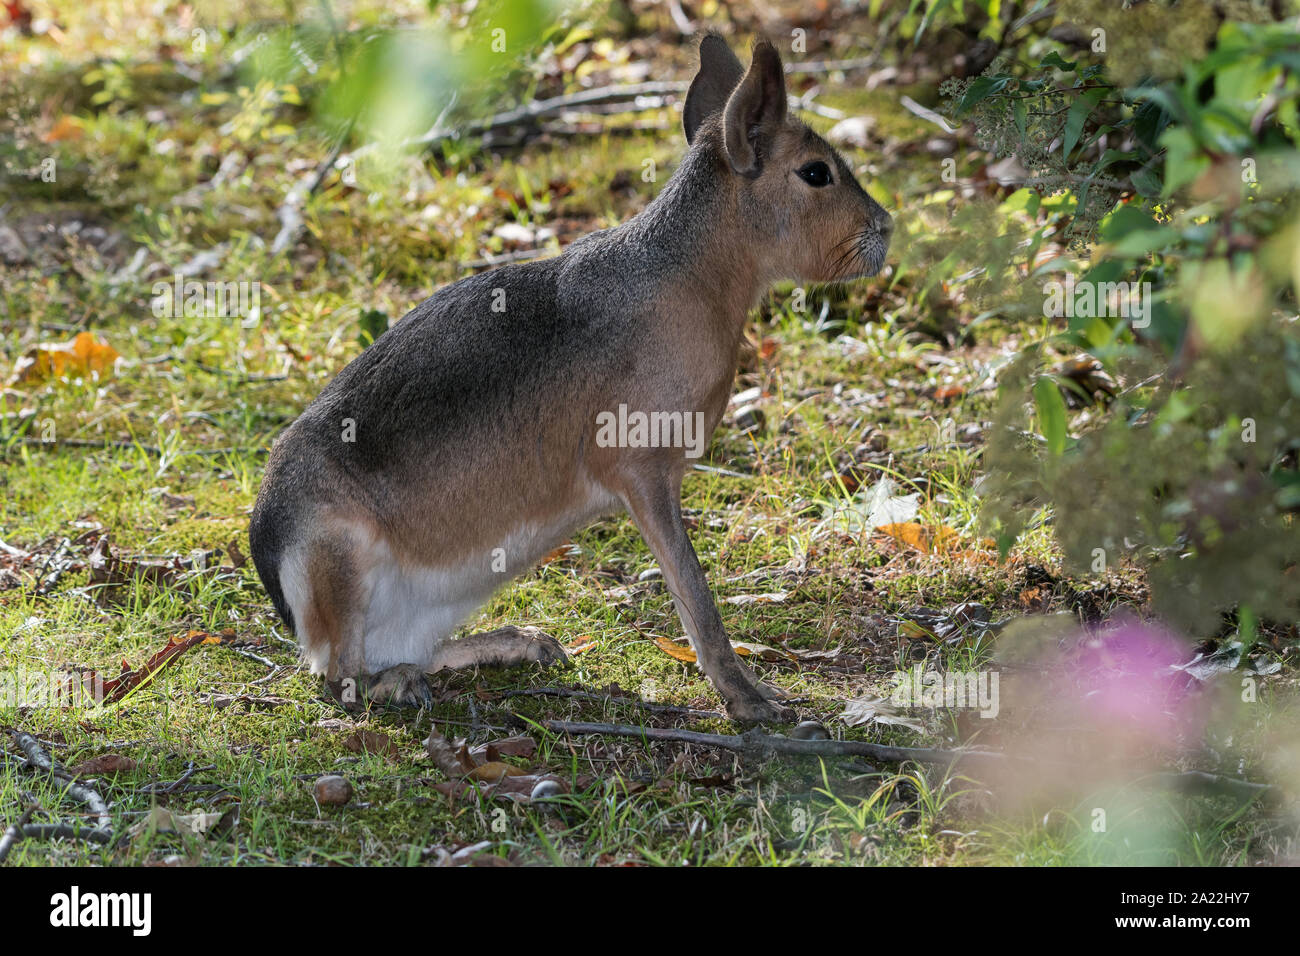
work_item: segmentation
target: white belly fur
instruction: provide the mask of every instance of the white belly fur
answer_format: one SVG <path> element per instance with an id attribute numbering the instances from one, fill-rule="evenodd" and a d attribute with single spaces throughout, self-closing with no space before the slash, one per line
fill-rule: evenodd
<path id="1" fill-rule="evenodd" d="M 372 674 L 400 664 L 430 665 L 437 647 L 501 587 L 532 566 L 577 527 L 597 515 L 611 510 L 617 501 L 602 493 L 595 493 L 577 510 L 544 524 L 523 525 L 500 542 L 456 566 L 415 568 L 398 563 L 386 541 L 371 539 L 361 546 L 367 552 L 362 562 L 369 569 L 360 585 L 365 607 L 358 636 L 342 649 L 340 664 L 342 674 Z M 328 647 L 304 632 L 309 591 L 302 554 L 295 549 L 280 566 L 282 587 L 299 629 L 299 637 L 312 672 L 320 675 L 328 669 Z"/>

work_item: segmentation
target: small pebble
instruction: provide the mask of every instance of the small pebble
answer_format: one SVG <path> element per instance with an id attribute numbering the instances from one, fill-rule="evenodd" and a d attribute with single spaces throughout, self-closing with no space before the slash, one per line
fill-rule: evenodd
<path id="1" fill-rule="evenodd" d="M 814 720 L 799 722 L 793 730 L 791 735 L 794 739 L 805 740 L 822 740 L 829 739 L 829 734 L 823 724 Z"/>
<path id="2" fill-rule="evenodd" d="M 353 798 L 353 787 L 347 779 L 338 775 L 328 775 L 318 779 L 314 786 L 314 793 L 316 801 L 323 805 L 345 805 Z"/>
<path id="3" fill-rule="evenodd" d="M 536 784 L 532 790 L 530 796 L 530 801 L 534 802 L 556 796 L 563 793 L 563 789 L 557 781 L 547 779 L 543 779 Z"/>

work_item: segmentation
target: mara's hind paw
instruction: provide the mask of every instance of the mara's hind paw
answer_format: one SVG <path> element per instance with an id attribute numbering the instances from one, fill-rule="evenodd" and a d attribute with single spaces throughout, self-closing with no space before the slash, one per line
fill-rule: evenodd
<path id="1" fill-rule="evenodd" d="M 509 625 L 489 632 L 480 632 L 447 642 L 440 646 L 430 667 L 431 672 L 444 669 L 467 669 L 477 667 L 507 667 L 535 663 L 545 666 L 567 663 L 568 657 L 558 641 L 536 627 L 520 627 Z"/>

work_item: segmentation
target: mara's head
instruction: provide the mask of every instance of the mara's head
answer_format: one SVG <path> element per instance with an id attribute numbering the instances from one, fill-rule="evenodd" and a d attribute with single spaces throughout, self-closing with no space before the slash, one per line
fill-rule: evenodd
<path id="1" fill-rule="evenodd" d="M 684 108 L 684 125 L 688 143 L 719 152 L 719 170 L 733 181 L 739 227 L 761 245 L 769 270 L 783 278 L 819 282 L 839 281 L 874 275 L 882 268 L 893 227 L 889 214 L 862 188 L 839 153 L 811 129 L 788 112 L 784 72 L 778 51 L 767 40 L 756 43 L 748 72 L 720 37 L 708 34 L 700 45 L 700 69 L 689 89 Z"/>

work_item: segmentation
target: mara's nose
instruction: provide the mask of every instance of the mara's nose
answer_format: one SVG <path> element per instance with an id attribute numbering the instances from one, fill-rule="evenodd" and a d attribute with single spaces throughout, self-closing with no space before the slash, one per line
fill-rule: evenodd
<path id="1" fill-rule="evenodd" d="M 888 240 L 892 234 L 894 227 L 894 223 L 892 217 L 881 208 L 875 215 L 875 226 L 877 230 L 884 239 Z"/>

